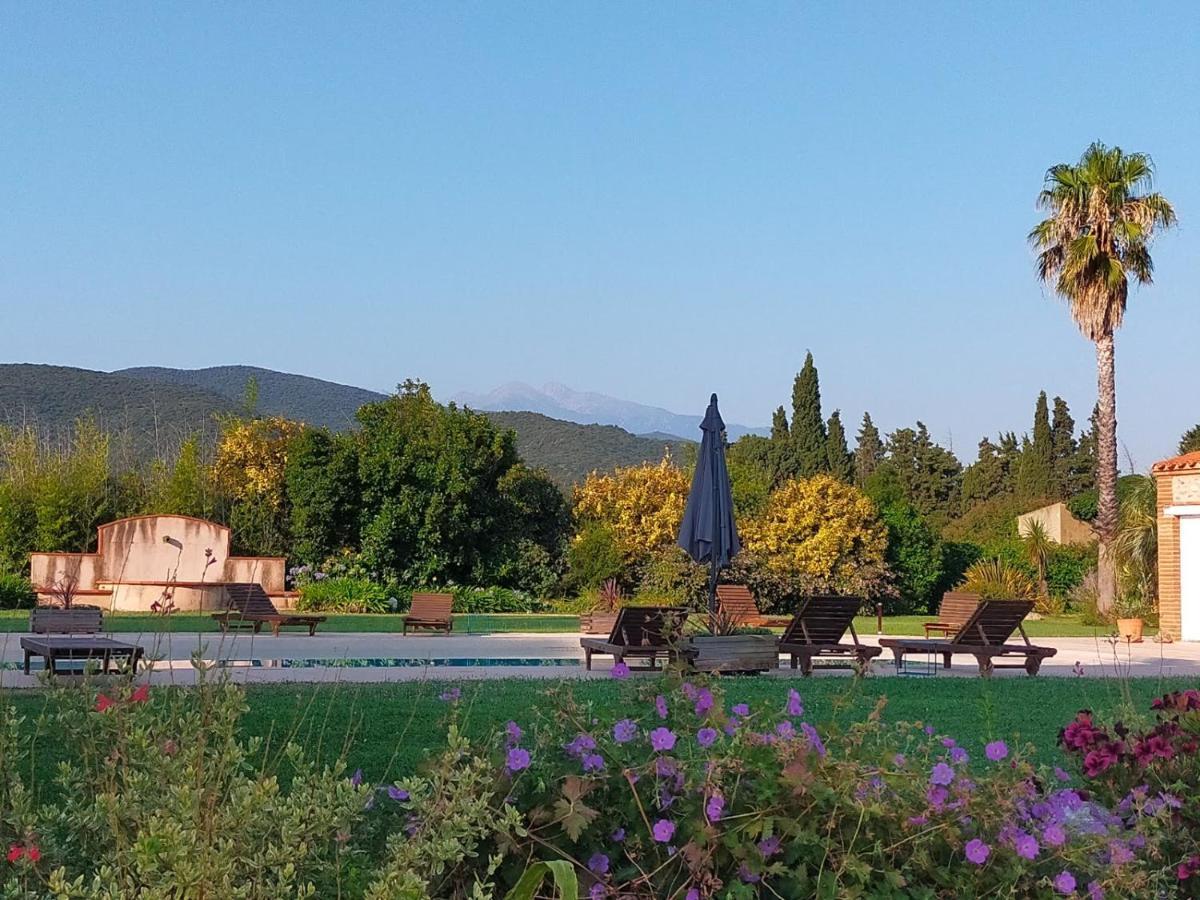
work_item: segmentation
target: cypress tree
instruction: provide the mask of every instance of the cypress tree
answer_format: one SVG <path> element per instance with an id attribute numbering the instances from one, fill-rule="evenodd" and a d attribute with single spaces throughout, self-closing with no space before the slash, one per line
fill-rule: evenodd
<path id="1" fill-rule="evenodd" d="M 1031 500 L 1048 499 L 1054 495 L 1053 440 L 1046 394 L 1041 391 L 1036 402 L 1032 439 L 1027 438 L 1022 448 L 1017 481 L 1017 494 L 1023 498 Z"/>
<path id="2" fill-rule="evenodd" d="M 1054 492 L 1057 499 L 1066 499 L 1071 494 L 1071 473 L 1078 447 L 1074 434 L 1075 424 L 1066 402 L 1060 397 L 1054 397 L 1051 429 L 1052 435 L 1052 449 Z"/>
<path id="3" fill-rule="evenodd" d="M 857 435 L 857 442 L 854 458 L 855 483 L 862 487 L 884 459 L 885 449 L 882 439 L 868 412 L 864 412 L 863 420 Z"/>
<path id="4" fill-rule="evenodd" d="M 791 438 L 794 474 L 801 477 L 808 477 L 828 470 L 829 466 L 826 444 L 826 431 L 821 409 L 818 373 L 810 351 L 801 370 L 795 379 L 793 389 L 793 414 L 791 426 Z"/>
<path id="5" fill-rule="evenodd" d="M 1181 436 L 1178 447 L 1179 453 L 1184 454 L 1197 451 L 1200 451 L 1200 423 L 1190 429 Z"/>
<path id="6" fill-rule="evenodd" d="M 1004 492 L 1006 488 L 1005 464 L 998 447 L 986 437 L 979 442 L 977 460 L 964 471 L 962 483 L 962 500 L 964 512 L 976 505 Z"/>
<path id="7" fill-rule="evenodd" d="M 847 483 L 851 482 L 854 476 L 854 460 L 848 450 L 844 429 L 840 417 L 840 410 L 835 410 L 831 415 L 828 421 L 826 442 L 828 471 L 835 477 Z"/>
<path id="8" fill-rule="evenodd" d="M 780 406 L 774 412 L 772 424 L 768 456 L 773 484 L 777 486 L 781 482 L 792 476 L 792 449 L 789 425 L 784 407 Z"/>

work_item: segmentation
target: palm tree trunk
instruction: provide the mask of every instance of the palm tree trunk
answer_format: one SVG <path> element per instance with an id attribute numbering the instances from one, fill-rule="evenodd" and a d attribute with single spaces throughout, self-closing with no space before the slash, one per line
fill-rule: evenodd
<path id="1" fill-rule="evenodd" d="M 1098 493 L 1096 525 L 1099 536 L 1098 579 L 1098 609 L 1105 613 L 1111 610 L 1116 598 L 1116 574 L 1111 545 L 1116 535 L 1118 514 L 1117 483 L 1116 403 L 1114 337 L 1110 332 L 1096 340 L 1098 379 L 1098 396 L 1096 481 Z"/>

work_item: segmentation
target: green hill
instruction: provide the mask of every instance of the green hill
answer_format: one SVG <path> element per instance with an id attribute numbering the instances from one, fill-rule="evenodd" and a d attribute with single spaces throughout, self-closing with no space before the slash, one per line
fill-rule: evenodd
<path id="1" fill-rule="evenodd" d="M 616 426 L 576 424 L 529 412 L 486 412 L 487 416 L 500 426 L 511 429 L 516 433 L 518 449 L 523 459 L 531 466 L 544 468 L 559 485 L 565 487 L 580 482 L 592 471 L 609 471 L 618 466 L 626 466 L 661 460 L 668 447 L 678 457 L 677 449 L 687 443 L 679 440 L 667 441 L 636 436 Z"/>
<path id="2" fill-rule="evenodd" d="M 344 430 L 354 425 L 354 413 L 364 404 L 384 399 L 384 394 L 315 378 L 255 367 L 236 365 L 191 370 L 156 367 L 143 367 L 120 370 L 114 374 L 151 382 L 198 388 L 218 395 L 230 402 L 241 405 L 247 384 L 252 377 L 257 382 L 258 392 L 256 412 L 263 415 L 277 415 L 336 430 Z"/>

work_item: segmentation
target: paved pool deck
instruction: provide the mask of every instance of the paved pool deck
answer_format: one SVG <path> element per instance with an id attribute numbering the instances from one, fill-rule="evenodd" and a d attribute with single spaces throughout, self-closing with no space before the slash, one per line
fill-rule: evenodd
<path id="1" fill-rule="evenodd" d="M 304 682 L 377 682 L 506 678 L 576 678 L 608 677 L 612 659 L 596 657 L 592 673 L 585 670 L 578 634 L 408 635 L 377 633 L 318 633 L 314 636 L 300 633 L 271 634 L 162 632 L 112 634 L 113 639 L 140 644 L 154 664 L 151 682 L 188 684 L 195 680 L 193 657 L 219 665 L 236 681 L 255 683 Z M 1044 662 L 1039 677 L 1075 677 L 1080 668 L 1089 677 L 1200 677 L 1200 642 L 1130 644 L 1101 638 L 1036 638 L 1035 644 L 1057 648 L 1058 654 Z M 34 659 L 34 670 L 29 677 L 22 673 L 21 633 L 0 633 L 0 688 L 34 687 L 40 684 L 40 659 Z M 951 671 L 941 668 L 938 659 L 928 659 L 934 677 L 979 677 L 972 657 L 958 656 Z M 872 665 L 873 676 L 898 677 L 887 649 Z M 819 664 L 815 677 L 846 677 L 846 667 L 826 668 Z M 799 678 L 782 656 L 781 667 L 764 677 Z M 1022 669 L 1001 669 L 994 678 L 1027 678 Z M 863 635 L 863 643 L 876 643 L 876 637 Z M 909 657 L 917 665 L 927 660 L 923 657 Z"/>

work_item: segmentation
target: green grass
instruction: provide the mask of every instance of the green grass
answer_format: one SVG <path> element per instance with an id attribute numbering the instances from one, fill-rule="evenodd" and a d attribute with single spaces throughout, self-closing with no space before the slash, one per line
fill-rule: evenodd
<path id="1" fill-rule="evenodd" d="M 1035 758 L 1050 765 L 1062 761 L 1056 746 L 1057 731 L 1081 708 L 1129 717 L 1144 713 L 1150 700 L 1164 691 L 1197 686 L 1197 679 L 1168 679 L 1017 678 L 992 680 L 948 678 L 828 678 L 802 679 L 730 678 L 721 682 L 727 704 L 745 701 L 769 722 L 782 710 L 788 688 L 796 686 L 804 698 L 808 719 L 825 730 L 865 719 L 881 698 L 886 698 L 885 721 L 919 721 L 936 726 L 939 734 L 953 736 L 976 758 L 988 740 L 1003 739 L 1015 746 L 1033 743 Z M 368 779 L 381 782 L 412 772 L 444 745 L 448 705 L 437 698 L 446 684 L 413 682 L 388 684 L 252 685 L 246 688 L 250 710 L 243 722 L 244 735 L 262 737 L 267 766 L 278 764 L 278 751 L 287 740 L 297 741 L 318 759 L 330 760 L 344 753 L 350 769 L 361 768 Z M 551 713 L 556 692 L 572 692 L 579 701 L 593 704 L 604 723 L 626 714 L 637 717 L 649 710 L 646 703 L 632 699 L 640 689 L 651 693 L 659 687 L 657 677 L 639 676 L 627 682 L 515 680 L 454 683 L 463 691 L 457 714 L 466 734 L 480 740 L 489 740 L 512 718 L 528 730 Z M 4 700 L 26 716 L 24 727 L 30 728 L 53 696 L 41 690 L 9 691 Z M 39 741 L 36 769 L 47 774 L 55 762 L 71 752 L 68 740 L 55 743 Z"/>
<path id="2" fill-rule="evenodd" d="M 578 616 L 561 614 L 455 614 L 455 633 L 486 633 L 509 632 L 558 633 L 578 631 Z M 114 613 L 105 616 L 106 629 L 115 632 L 153 632 L 167 630 L 179 632 L 211 632 L 219 630 L 209 614 L 176 613 L 166 618 L 148 614 Z M 330 614 L 319 630 L 329 632 L 393 633 L 402 631 L 401 615 L 393 614 Z M 1112 633 L 1111 627 L 1083 625 L 1075 615 L 1049 617 L 1025 623 L 1029 636 L 1088 637 Z M 910 615 L 884 617 L 884 634 L 922 634 L 922 624 L 931 620 L 929 616 Z M 29 612 L 21 610 L 0 610 L 0 632 L 27 631 Z M 859 617 L 854 624 L 860 635 L 872 635 L 877 630 L 874 617 Z"/>

